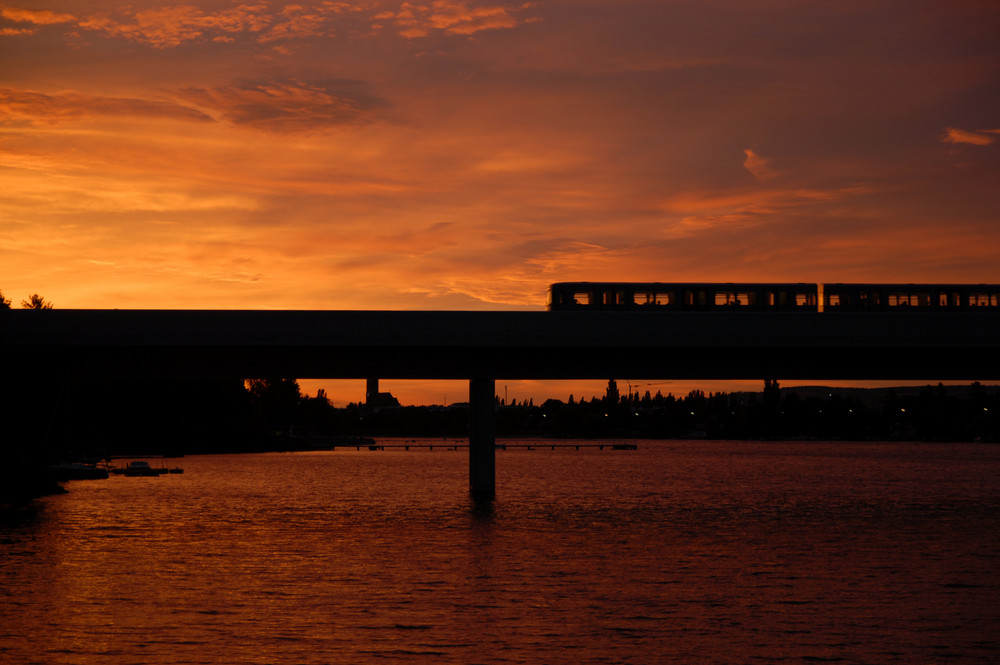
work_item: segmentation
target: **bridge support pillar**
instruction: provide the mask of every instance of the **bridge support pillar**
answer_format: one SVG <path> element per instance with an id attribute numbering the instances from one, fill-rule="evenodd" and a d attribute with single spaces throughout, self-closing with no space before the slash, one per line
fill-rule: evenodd
<path id="1" fill-rule="evenodd" d="M 473 378 L 470 382 L 469 394 L 470 414 L 469 458 L 470 490 L 474 498 L 490 500 L 495 497 L 495 433 L 496 429 L 495 396 L 495 379 Z"/>

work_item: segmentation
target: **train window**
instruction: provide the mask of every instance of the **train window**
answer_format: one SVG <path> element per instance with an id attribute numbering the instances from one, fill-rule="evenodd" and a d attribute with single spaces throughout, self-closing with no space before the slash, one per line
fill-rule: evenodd
<path id="1" fill-rule="evenodd" d="M 714 297 L 714 304 L 717 306 L 750 306 L 756 304 L 756 292 L 745 292 L 717 291 Z"/>
<path id="2" fill-rule="evenodd" d="M 895 293 L 890 293 L 888 297 L 888 307 L 905 307 L 909 306 L 916 307 L 926 307 L 930 306 L 931 300 L 930 294 L 926 293 Z"/>
<path id="3" fill-rule="evenodd" d="M 787 306 L 787 292 L 783 291 L 778 292 L 770 291 L 766 291 L 763 302 L 768 307 L 774 307 L 776 306 L 783 307 Z"/>
<path id="4" fill-rule="evenodd" d="M 961 301 L 960 294 L 956 292 L 950 293 L 944 292 L 940 292 L 938 298 L 938 306 L 942 308 L 956 307 L 960 307 Z"/>
<path id="5" fill-rule="evenodd" d="M 687 306 L 693 306 L 697 304 L 697 306 L 702 307 L 706 306 L 707 302 L 707 298 L 706 291 L 702 290 L 698 290 L 697 292 L 690 290 L 686 290 L 684 293 L 684 304 Z"/>
<path id="6" fill-rule="evenodd" d="M 1000 306 L 1000 296 L 996 293 L 990 293 L 979 292 L 977 293 L 969 293 L 969 307 L 995 307 Z"/>
<path id="7" fill-rule="evenodd" d="M 811 306 L 815 306 L 817 297 L 815 293 L 795 293 L 795 303 L 797 307 Z"/>
<path id="8" fill-rule="evenodd" d="M 862 291 L 858 293 L 858 301 L 859 307 L 863 309 L 876 308 L 880 307 L 880 295 L 878 291 L 866 292 Z"/>
<path id="9" fill-rule="evenodd" d="M 844 294 L 833 293 L 827 295 L 827 306 L 834 307 L 849 306 L 851 303 L 850 295 Z"/>
<path id="10" fill-rule="evenodd" d="M 587 306 L 591 305 L 593 301 L 593 294 L 588 291 L 579 291 L 574 293 L 573 291 L 570 303 L 573 304 Z"/>
<path id="11" fill-rule="evenodd" d="M 603 294 L 603 304 L 606 306 L 621 305 L 625 305 L 625 295 L 623 291 L 605 291 Z"/>
<path id="12" fill-rule="evenodd" d="M 633 304 L 641 306 L 662 306 L 673 305 L 676 301 L 676 297 L 674 292 L 636 291 L 633 295 Z"/>

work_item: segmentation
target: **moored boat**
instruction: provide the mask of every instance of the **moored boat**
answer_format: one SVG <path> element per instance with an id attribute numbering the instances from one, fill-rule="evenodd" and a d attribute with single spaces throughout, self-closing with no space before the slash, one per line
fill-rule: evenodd
<path id="1" fill-rule="evenodd" d="M 107 469 L 92 464 L 78 463 L 71 463 L 48 466 L 47 471 L 50 477 L 57 482 L 62 482 L 70 480 L 97 479 L 105 479 L 110 476 Z"/>
<path id="2" fill-rule="evenodd" d="M 146 462 L 141 460 L 131 462 L 119 471 L 123 476 L 136 477 L 158 476 L 168 473 L 168 469 L 164 468 L 156 468 L 152 467 Z"/>

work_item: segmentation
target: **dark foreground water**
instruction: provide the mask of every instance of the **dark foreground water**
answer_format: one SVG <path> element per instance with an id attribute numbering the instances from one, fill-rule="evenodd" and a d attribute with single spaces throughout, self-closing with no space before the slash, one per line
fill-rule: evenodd
<path id="1" fill-rule="evenodd" d="M 467 494 L 467 451 L 347 451 L 184 458 L 184 475 L 69 483 L 70 494 L 42 499 L 34 509 L 3 516 L 0 529 L 0 663 L 673 663 L 993 663 L 1000 657 L 1000 447 L 990 445 L 684 442 L 639 442 L 639 451 L 537 449 L 497 451 L 498 495 L 491 512 L 473 507 Z"/>

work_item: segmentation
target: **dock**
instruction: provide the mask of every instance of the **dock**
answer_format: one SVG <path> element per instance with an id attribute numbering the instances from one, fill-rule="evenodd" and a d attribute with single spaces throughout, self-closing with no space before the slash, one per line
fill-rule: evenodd
<path id="1" fill-rule="evenodd" d="M 536 443 L 499 443 L 494 445 L 496 450 L 522 449 L 527 450 L 546 449 L 550 450 L 563 449 L 573 449 L 577 450 L 589 448 L 616 450 L 638 450 L 638 445 L 634 443 L 612 443 L 608 442 L 598 443 Z M 410 450 L 411 448 L 433 450 L 437 448 L 443 450 L 453 450 L 468 449 L 469 443 L 451 443 L 446 442 L 437 444 L 425 443 L 380 443 L 334 446 L 330 449 L 345 448 L 366 449 L 372 451 L 394 449 Z"/>

